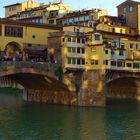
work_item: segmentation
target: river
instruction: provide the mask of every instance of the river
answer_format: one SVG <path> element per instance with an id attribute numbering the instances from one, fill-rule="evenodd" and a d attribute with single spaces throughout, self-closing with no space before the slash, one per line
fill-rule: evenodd
<path id="1" fill-rule="evenodd" d="M 52 105 L 40 104 L 26 103 L 22 100 L 22 96 L 21 91 L 17 90 L 5 89 L 0 89 L 0 140 L 140 140 L 140 103 L 133 101 L 117 101 L 109 103 L 106 108 L 81 107 L 60 106 Z"/>

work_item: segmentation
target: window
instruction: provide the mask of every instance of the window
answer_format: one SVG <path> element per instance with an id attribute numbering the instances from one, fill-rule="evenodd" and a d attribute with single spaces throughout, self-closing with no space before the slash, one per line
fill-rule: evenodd
<path id="1" fill-rule="evenodd" d="M 111 54 L 112 55 L 116 54 L 115 53 L 112 49 Z"/>
<path id="2" fill-rule="evenodd" d="M 73 21 L 73 19 L 69 19 L 69 23 L 72 23 Z"/>
<path id="3" fill-rule="evenodd" d="M 127 63 L 127 67 L 132 67 L 132 63 Z"/>
<path id="4" fill-rule="evenodd" d="M 116 66 L 116 61 L 111 61 L 111 66 Z"/>
<path id="5" fill-rule="evenodd" d="M 95 35 L 95 40 L 100 40 L 100 35 L 95 34 L 97 35 Z"/>
<path id="6" fill-rule="evenodd" d="M 54 20 L 49 20 L 49 24 L 54 24 Z"/>
<path id="7" fill-rule="evenodd" d="M 134 63 L 133 67 L 135 68 L 139 68 L 140 67 L 139 63 Z"/>
<path id="8" fill-rule="evenodd" d="M 69 22 L 66 20 L 64 20 L 64 24 L 67 24 Z"/>
<path id="9" fill-rule="evenodd" d="M 77 43 L 80 43 L 80 38 L 78 38 L 77 41 Z"/>
<path id="10" fill-rule="evenodd" d="M 85 43 L 85 39 L 83 37 L 82 41 L 83 45 Z"/>
<path id="11" fill-rule="evenodd" d="M 83 66 L 85 63 L 85 59 L 81 58 L 83 59 L 77 58 L 77 64 L 80 65 L 82 64 Z"/>
<path id="12" fill-rule="evenodd" d="M 79 16 L 79 21 L 84 21 L 84 16 L 80 17 Z"/>
<path id="13" fill-rule="evenodd" d="M 5 26 L 5 36 L 14 37 L 23 37 L 23 28 L 21 27 L 7 26 Z"/>
<path id="14" fill-rule="evenodd" d="M 68 58 L 68 64 L 71 64 L 71 58 Z"/>
<path id="15" fill-rule="evenodd" d="M 108 60 L 105 60 L 105 65 L 108 65 Z"/>
<path id="16" fill-rule="evenodd" d="M 65 38 L 62 38 L 62 42 L 65 42 Z"/>
<path id="17" fill-rule="evenodd" d="M 132 49 L 133 48 L 133 44 L 131 42 L 130 44 L 130 48 Z"/>
<path id="18" fill-rule="evenodd" d="M 126 14 L 127 11 L 125 6 L 123 9 L 123 14 Z"/>
<path id="19" fill-rule="evenodd" d="M 68 38 L 68 42 L 71 42 L 71 38 Z"/>
<path id="20" fill-rule="evenodd" d="M 76 58 L 72 58 L 72 64 L 76 64 Z"/>
<path id="21" fill-rule="evenodd" d="M 133 8 L 131 4 L 129 7 L 129 12 L 132 12 L 133 10 Z"/>
<path id="22" fill-rule="evenodd" d="M 108 50 L 105 50 L 105 54 L 108 54 Z"/>
<path id="23" fill-rule="evenodd" d="M 68 52 L 71 52 L 71 48 L 69 46 L 68 48 Z"/>
<path id="24" fill-rule="evenodd" d="M 76 58 L 68 58 L 67 60 L 68 64 L 76 64 Z"/>
<path id="25" fill-rule="evenodd" d="M 85 63 L 85 59 L 82 59 L 82 65 L 86 64 Z"/>
<path id="26" fill-rule="evenodd" d="M 125 49 L 125 44 L 123 43 L 121 43 L 121 47 L 120 45 L 121 49 Z"/>
<path id="27" fill-rule="evenodd" d="M 124 55 L 124 52 L 123 51 L 119 51 L 119 55 L 122 56 Z"/>
<path id="28" fill-rule="evenodd" d="M 119 67 L 125 67 L 125 62 L 119 61 L 117 63 L 118 68 Z"/>
<path id="29" fill-rule="evenodd" d="M 80 53 L 80 50 L 82 49 L 78 48 L 77 49 L 77 53 Z"/>
<path id="30" fill-rule="evenodd" d="M 72 42 L 76 42 L 76 38 L 72 38 Z"/>
<path id="31" fill-rule="evenodd" d="M 89 20 L 90 18 L 91 17 L 87 15 L 86 17 L 85 15 L 85 20 Z"/>
<path id="32" fill-rule="evenodd" d="M 91 65 L 98 65 L 98 60 L 91 59 Z"/>
<path id="33" fill-rule="evenodd" d="M 75 53 L 76 52 L 76 48 L 72 48 L 72 52 Z"/>
<path id="34" fill-rule="evenodd" d="M 86 53 L 85 52 L 85 49 L 83 47 L 82 49 L 82 54 Z"/>
<path id="35" fill-rule="evenodd" d="M 70 52 L 75 53 L 76 52 L 76 48 L 70 47 L 68 47 L 68 52 L 69 52 L 72 53 Z"/>
<path id="36" fill-rule="evenodd" d="M 78 18 L 74 18 L 74 22 L 78 22 Z"/>
<path id="37" fill-rule="evenodd" d="M 81 63 L 81 59 L 79 57 L 77 60 L 77 64 L 80 65 Z"/>
<path id="38" fill-rule="evenodd" d="M 14 11 L 12 12 L 16 11 L 16 7 L 12 7 L 8 9 L 10 10 L 8 11 Z"/>

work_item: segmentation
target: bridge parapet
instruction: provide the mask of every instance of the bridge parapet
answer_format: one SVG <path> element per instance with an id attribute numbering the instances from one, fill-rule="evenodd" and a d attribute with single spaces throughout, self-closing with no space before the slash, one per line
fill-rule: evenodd
<path id="1" fill-rule="evenodd" d="M 38 62 L 22 61 L 18 61 L 14 62 L 10 61 L 1 61 L 0 64 L 0 73 L 1 71 L 0 76 L 4 75 L 2 74 L 6 75 L 3 73 L 7 73 L 8 75 L 8 70 L 11 74 L 12 72 L 15 73 L 13 72 L 17 73 L 15 72 L 20 73 L 18 72 L 25 73 L 36 73 L 44 75 L 52 75 L 54 76 L 56 71 L 58 67 L 61 67 L 57 64 L 45 62 Z"/>
<path id="2" fill-rule="evenodd" d="M 134 78 L 140 78 L 140 71 L 132 70 L 113 70 L 115 69 L 111 70 L 113 69 L 108 69 L 107 71 L 106 69 L 105 76 L 105 82 L 106 84 L 116 79 L 123 78 L 133 77 Z"/>

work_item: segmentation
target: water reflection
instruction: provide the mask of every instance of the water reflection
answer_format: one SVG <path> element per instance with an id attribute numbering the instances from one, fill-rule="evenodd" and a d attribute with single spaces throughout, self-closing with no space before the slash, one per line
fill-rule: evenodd
<path id="1" fill-rule="evenodd" d="M 17 93 L 12 94 L 13 92 L 2 91 L 0 94 L 0 140 L 136 140 L 140 138 L 140 104 L 133 102 L 119 102 L 109 105 L 105 108 L 97 108 L 79 107 L 59 106 L 39 104 L 25 104 L 22 99 L 21 94 Z"/>

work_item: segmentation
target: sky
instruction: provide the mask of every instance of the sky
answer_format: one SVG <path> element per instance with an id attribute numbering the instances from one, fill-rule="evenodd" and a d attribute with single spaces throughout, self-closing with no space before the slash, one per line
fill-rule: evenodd
<path id="1" fill-rule="evenodd" d="M 125 1 L 126 0 L 63 0 L 63 2 L 69 5 L 70 5 L 71 9 L 74 10 L 84 9 L 99 8 L 107 10 L 108 14 L 111 15 L 116 16 L 117 14 L 117 10 L 116 6 Z M 3 7 L 7 5 L 14 4 L 14 3 L 26 1 L 26 0 L 0 0 L 0 17 L 4 17 L 4 9 Z M 45 2 L 47 3 L 55 1 L 60 1 L 58 0 L 35 0 L 36 2 L 41 3 Z M 136 0 L 139 1 L 140 3 L 140 0 Z"/>

